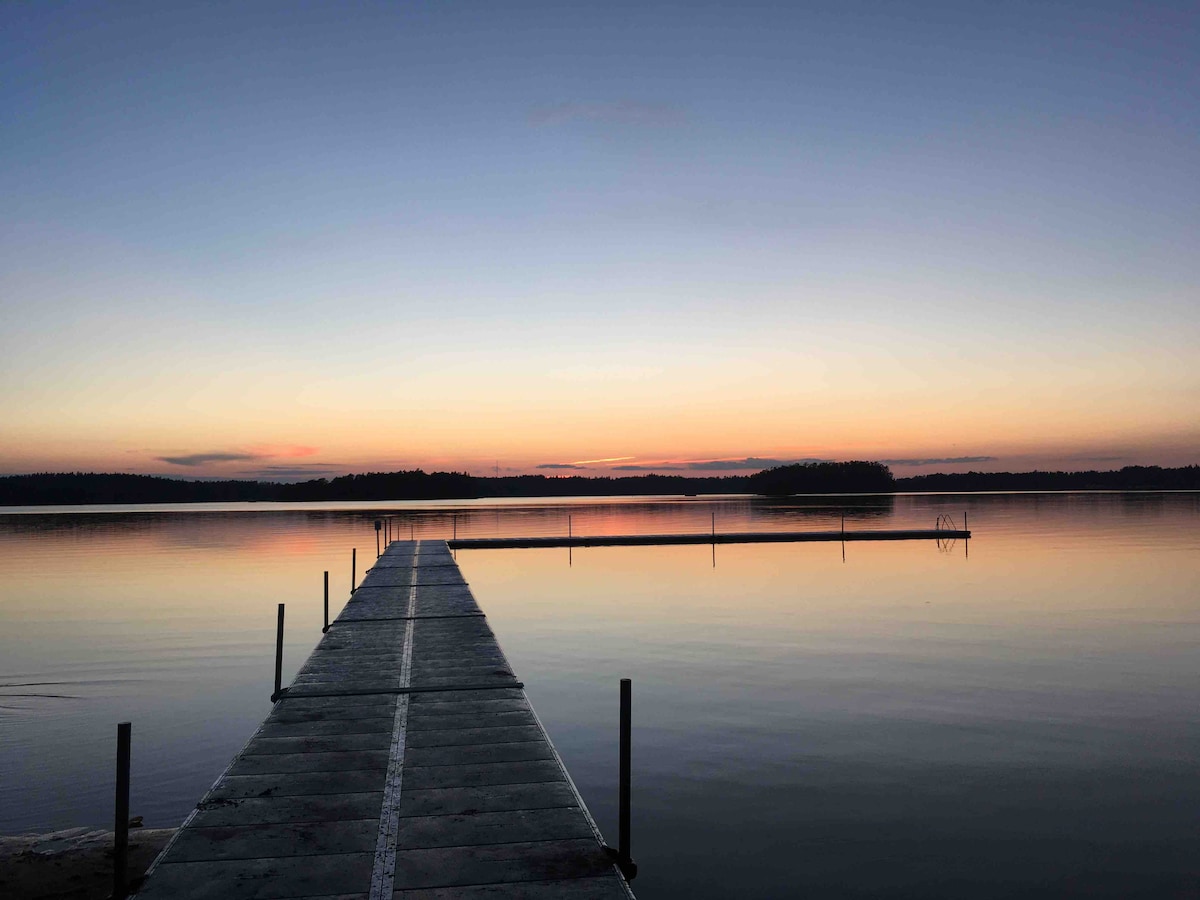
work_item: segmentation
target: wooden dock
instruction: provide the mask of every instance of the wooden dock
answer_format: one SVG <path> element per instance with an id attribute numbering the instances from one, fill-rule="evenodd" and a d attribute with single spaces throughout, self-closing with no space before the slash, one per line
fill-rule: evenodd
<path id="1" fill-rule="evenodd" d="M 761 543 L 886 541 L 970 539 L 970 530 L 952 529 L 894 529 L 890 530 L 834 531 L 743 532 L 727 532 L 668 534 L 477 538 L 456 538 L 447 542 L 449 549 L 573 548 L 579 547 L 691 545 Z"/>
<path id="2" fill-rule="evenodd" d="M 405 541 L 389 545 L 262 724 L 163 851 L 136 896 L 148 900 L 280 900 L 305 897 L 314 900 L 454 900 L 472 898 L 633 898 L 630 890 L 443 541 Z"/>

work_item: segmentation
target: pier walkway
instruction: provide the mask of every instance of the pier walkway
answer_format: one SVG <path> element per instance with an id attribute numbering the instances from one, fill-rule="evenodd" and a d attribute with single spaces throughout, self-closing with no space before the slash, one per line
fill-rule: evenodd
<path id="1" fill-rule="evenodd" d="M 147 900 L 286 900 L 453 900 L 473 898 L 562 898 L 583 900 L 633 897 L 443 540 L 390 543 L 253 737 L 195 809 L 152 868 L 137 897 Z"/>
<path id="2" fill-rule="evenodd" d="M 666 534 L 653 534 L 532 537 L 453 538 L 447 542 L 450 549 L 575 548 L 580 547 L 694 545 L 725 544 L 824 542 L 842 542 L 969 539 L 972 535 L 968 529 L 908 529 L 847 531 L 729 532 Z"/>

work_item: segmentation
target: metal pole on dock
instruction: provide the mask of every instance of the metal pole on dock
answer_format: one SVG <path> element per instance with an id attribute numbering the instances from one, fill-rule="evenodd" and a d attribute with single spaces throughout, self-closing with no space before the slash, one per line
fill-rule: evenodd
<path id="1" fill-rule="evenodd" d="M 620 866 L 627 877 L 631 877 L 627 870 L 632 864 L 630 848 L 630 792 L 631 780 L 630 776 L 631 756 L 631 680 L 623 677 L 620 681 L 620 732 L 619 763 L 619 802 L 618 853 Z"/>
<path id="2" fill-rule="evenodd" d="M 128 846 L 130 770 L 131 746 L 131 722 L 122 722 L 117 725 L 117 753 L 114 826 L 113 900 L 123 900 L 128 894 L 128 870 L 127 866 Z"/>
<path id="3" fill-rule="evenodd" d="M 274 692 L 271 697 L 272 704 L 278 700 L 282 692 L 282 669 L 285 604 L 281 603 L 278 605 L 277 620 L 277 635 L 275 665 Z"/>
<path id="4" fill-rule="evenodd" d="M 327 633 L 329 626 L 329 573 L 327 569 L 324 572 L 324 617 L 322 633 Z"/>
<path id="5" fill-rule="evenodd" d="M 352 548 L 352 564 L 351 587 L 350 592 L 352 595 L 355 591 L 356 577 L 356 548 Z"/>

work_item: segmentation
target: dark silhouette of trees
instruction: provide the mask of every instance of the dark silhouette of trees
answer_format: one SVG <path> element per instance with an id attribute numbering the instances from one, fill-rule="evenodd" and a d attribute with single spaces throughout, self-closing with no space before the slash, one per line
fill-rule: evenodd
<path id="1" fill-rule="evenodd" d="M 934 474 L 895 479 L 887 466 L 871 461 L 785 465 L 747 476 L 701 476 L 649 474 L 619 477 L 521 475 L 477 478 L 466 473 L 410 471 L 358 474 L 291 484 L 240 480 L 190 481 L 157 476 L 84 473 L 43 473 L 0 477 L 0 506 L 272 501 L 417 500 L 504 497 L 540 497 L 757 493 L 764 495 L 914 492 L 1135 490 L 1200 490 L 1200 465 L 1173 468 L 1130 466 L 1117 471 Z"/>
<path id="2" fill-rule="evenodd" d="M 779 495 L 813 493 L 879 493 L 893 491 L 894 478 L 888 467 L 878 462 L 858 461 L 844 462 L 823 462 L 782 466 L 764 470 L 749 478 L 751 489 L 756 493 L 768 495 Z"/>
<path id="3" fill-rule="evenodd" d="M 936 473 L 900 479 L 896 482 L 896 490 L 920 492 L 1023 491 L 1148 490 L 1200 490 L 1200 466 L 1192 465 L 1178 468 L 1165 468 L 1154 466 L 1129 466 L 1113 471 L 1053 472 L 1049 471 L 982 473 Z"/>

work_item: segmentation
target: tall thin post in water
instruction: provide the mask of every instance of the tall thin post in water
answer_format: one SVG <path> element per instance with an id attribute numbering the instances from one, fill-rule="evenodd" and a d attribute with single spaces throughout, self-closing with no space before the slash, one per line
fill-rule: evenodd
<path id="1" fill-rule="evenodd" d="M 573 536 L 572 527 L 572 518 L 570 514 L 568 517 L 568 536 L 570 540 Z"/>
<path id="2" fill-rule="evenodd" d="M 327 569 L 324 572 L 324 617 L 322 633 L 327 633 L 329 629 L 329 573 Z"/>
<path id="3" fill-rule="evenodd" d="M 356 582 L 356 548 L 352 548 L 352 565 L 351 586 L 350 593 L 353 594 L 356 590 L 355 586 Z"/>
<path id="4" fill-rule="evenodd" d="M 453 539 L 457 539 L 457 516 L 456 513 L 453 517 Z"/>
<path id="5" fill-rule="evenodd" d="M 128 854 L 129 806 L 131 743 L 131 722 L 122 722 L 117 725 L 118 744 L 117 749 L 114 830 L 113 899 L 122 900 L 127 896 L 128 880 L 127 858 Z"/>
<path id="6" fill-rule="evenodd" d="M 623 867 L 631 861 L 630 842 L 630 792 L 631 780 L 630 776 L 631 754 L 631 680 L 623 677 L 620 681 L 619 795 L 618 854 Z"/>
<path id="7" fill-rule="evenodd" d="M 274 691 L 271 697 L 271 703 L 277 702 L 282 693 L 282 686 L 281 682 L 282 674 L 283 645 L 285 605 L 281 602 L 278 606 L 277 619 L 277 635 L 275 665 Z"/>
<path id="8" fill-rule="evenodd" d="M 714 545 L 715 543 L 715 511 L 713 511 L 711 515 L 712 516 L 711 523 L 711 532 Z"/>

